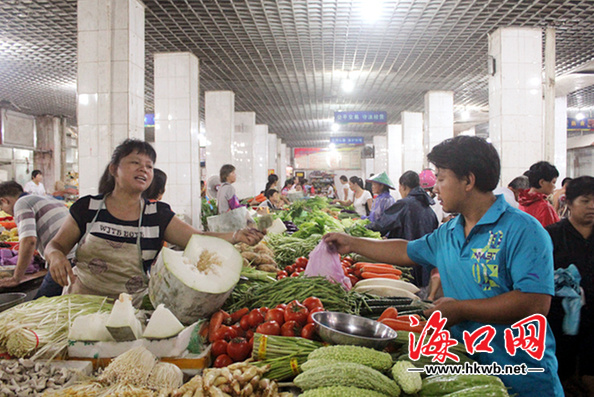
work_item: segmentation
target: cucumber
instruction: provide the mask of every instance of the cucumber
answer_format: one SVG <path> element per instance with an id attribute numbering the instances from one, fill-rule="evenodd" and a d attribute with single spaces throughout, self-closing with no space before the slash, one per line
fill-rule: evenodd
<path id="1" fill-rule="evenodd" d="M 509 396 L 507 389 L 503 386 L 492 384 L 481 385 L 472 387 L 448 394 L 442 397 L 504 397 Z"/>
<path id="2" fill-rule="evenodd" d="M 483 375 L 440 375 L 429 377 L 423 380 L 423 387 L 420 393 L 420 397 L 442 396 L 478 386 L 485 385 L 497 386 L 505 390 L 505 387 L 502 381 L 497 376 Z"/>

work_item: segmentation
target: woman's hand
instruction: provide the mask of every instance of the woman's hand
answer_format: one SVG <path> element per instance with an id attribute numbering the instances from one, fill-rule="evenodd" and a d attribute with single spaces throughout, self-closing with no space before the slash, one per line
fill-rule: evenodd
<path id="1" fill-rule="evenodd" d="M 329 233 L 324 236 L 324 241 L 335 248 L 341 255 L 344 255 L 353 252 L 353 248 L 352 246 L 354 239 L 353 237 L 347 234 L 341 233 Z"/>
<path id="2" fill-rule="evenodd" d="M 63 253 L 57 251 L 52 253 L 52 255 L 47 258 L 51 275 L 54 280 L 63 287 L 68 285 L 70 278 L 70 283 L 74 283 L 75 277 L 70 262 Z"/>
<path id="3" fill-rule="evenodd" d="M 262 239 L 264 237 L 265 233 L 253 228 L 245 228 L 234 232 L 233 237 L 233 244 L 237 243 L 242 242 L 251 246 L 258 244 Z"/>

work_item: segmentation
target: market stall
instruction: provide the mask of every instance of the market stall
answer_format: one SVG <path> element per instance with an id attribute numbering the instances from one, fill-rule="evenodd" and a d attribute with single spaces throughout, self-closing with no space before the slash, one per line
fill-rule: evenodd
<path id="1" fill-rule="evenodd" d="M 377 240 L 380 235 L 365 228 L 367 222 L 352 217 L 322 197 L 295 202 L 287 209 L 269 215 L 284 228 L 270 229 L 265 239 L 255 246 L 233 245 L 217 238 L 194 235 L 183 253 L 163 247 L 152 268 L 148 294 L 134 307 L 132 295 L 123 294 L 115 301 L 92 295 L 68 295 L 25 302 L 0 313 L 0 350 L 5 360 L 0 362 L 0 395 L 91 396 L 272 396 L 287 395 L 326 396 L 473 395 L 508 395 L 499 378 L 484 375 L 452 377 L 438 376 L 423 378 L 419 372 L 408 371 L 431 362 L 427 357 L 414 361 L 410 357 L 409 337 L 418 340 L 429 337 L 424 331 L 427 320 L 422 313 L 432 305 L 421 300 L 407 268 L 372 262 L 356 255 L 341 256 L 331 250 L 321 237 L 328 232 L 341 232 Z M 440 365 L 473 363 L 460 346 L 453 348 L 459 360 L 444 360 Z M 73 369 L 80 361 L 92 365 Z M 265 222 L 256 216 L 256 222 Z"/>

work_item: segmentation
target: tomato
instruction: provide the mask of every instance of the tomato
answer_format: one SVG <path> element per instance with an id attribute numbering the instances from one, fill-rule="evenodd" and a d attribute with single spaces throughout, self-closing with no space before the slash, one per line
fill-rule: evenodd
<path id="1" fill-rule="evenodd" d="M 293 272 L 294 268 L 292 265 L 289 265 L 285 267 L 284 270 L 287 274 L 289 274 Z"/>
<path id="2" fill-rule="evenodd" d="M 280 308 L 274 308 L 276 309 L 272 309 L 266 314 L 265 321 L 276 321 L 281 326 L 284 322 L 284 310 Z"/>
<path id="3" fill-rule="evenodd" d="M 261 312 L 257 309 L 253 309 L 248 315 L 248 319 L 250 327 L 256 327 L 262 323 L 264 322 L 264 317 Z"/>
<path id="4" fill-rule="evenodd" d="M 232 330 L 236 332 L 235 333 L 237 337 L 241 337 L 245 336 L 245 330 L 239 325 L 241 324 L 236 324 L 232 326 L 231 325 Z"/>
<path id="5" fill-rule="evenodd" d="M 295 264 L 299 267 L 305 268 L 306 267 L 308 263 L 308 259 L 305 257 L 300 257 L 296 259 Z"/>
<path id="6" fill-rule="evenodd" d="M 222 354 L 216 358 L 214 363 L 214 367 L 219 368 L 225 367 L 229 365 L 233 364 L 233 360 L 226 354 Z"/>
<path id="7" fill-rule="evenodd" d="M 249 343 L 250 349 L 251 350 L 253 350 L 253 346 L 254 338 L 253 335 L 249 340 L 248 345 Z"/>
<path id="8" fill-rule="evenodd" d="M 223 325 L 221 325 L 215 332 L 213 335 L 213 341 L 224 340 L 229 339 L 228 336 L 230 331 L 230 327 Z"/>
<path id="9" fill-rule="evenodd" d="M 213 343 L 211 347 L 211 352 L 212 356 L 216 358 L 217 357 L 223 354 L 227 354 L 227 350 L 228 342 L 224 340 L 218 340 L 214 342 Z"/>
<path id="10" fill-rule="evenodd" d="M 249 343 L 245 338 L 239 337 L 231 340 L 228 345 L 227 349 L 229 357 L 230 357 L 236 362 L 240 361 L 244 361 L 250 354 L 251 350 Z"/>
<path id="11" fill-rule="evenodd" d="M 284 271 L 279 271 L 277 274 L 277 279 L 279 279 L 279 280 L 288 276 L 288 272 L 283 270 Z"/>
<path id="12" fill-rule="evenodd" d="M 301 331 L 301 337 L 308 339 L 313 339 L 313 338 L 315 335 L 315 324 L 306 324 Z"/>
<path id="13" fill-rule="evenodd" d="M 300 272 L 295 272 L 291 274 L 290 277 L 298 277 L 300 276 Z"/>
<path id="14" fill-rule="evenodd" d="M 253 339 L 254 331 L 250 329 L 251 330 L 247 330 L 246 333 L 245 338 L 249 340 L 252 339 Z"/>
<path id="15" fill-rule="evenodd" d="M 284 336 L 291 337 L 300 336 L 301 330 L 302 328 L 300 324 L 299 324 L 295 321 L 287 321 L 282 325 L 281 330 L 281 335 Z"/>
<path id="16" fill-rule="evenodd" d="M 246 331 L 251 327 L 249 320 L 248 315 L 245 316 L 241 318 L 239 323 L 242 329 Z"/>
<path id="17" fill-rule="evenodd" d="M 280 335 L 281 329 L 279 324 L 275 321 L 269 321 L 262 324 L 261 324 L 257 327 L 256 332 L 261 334 L 270 335 Z"/>
<path id="18" fill-rule="evenodd" d="M 275 307 L 278 308 L 283 309 L 283 313 L 287 305 L 283 303 L 280 304 Z"/>
<path id="19" fill-rule="evenodd" d="M 313 308 L 308 315 L 307 320 L 307 324 L 312 323 L 314 322 L 312 316 L 313 314 L 317 312 L 323 311 L 326 310 L 322 307 L 315 307 L 317 308 Z"/>
<path id="20" fill-rule="evenodd" d="M 308 297 L 302 302 L 305 307 L 311 312 L 314 308 L 322 308 L 323 310 L 323 304 L 319 298 L 315 297 Z"/>
<path id="21" fill-rule="evenodd" d="M 267 313 L 269 310 L 269 308 L 267 307 L 263 307 L 259 308 L 260 313 L 265 317 Z"/>
<path id="22" fill-rule="evenodd" d="M 306 324 L 309 312 L 307 308 L 296 300 L 290 302 L 286 308 L 284 313 L 284 317 L 285 321 L 295 321 L 302 325 Z"/>
<path id="23" fill-rule="evenodd" d="M 277 275 L 277 280 L 280 280 L 285 278 L 289 276 L 287 275 Z M 287 272 L 282 272 L 285 273 Z"/>

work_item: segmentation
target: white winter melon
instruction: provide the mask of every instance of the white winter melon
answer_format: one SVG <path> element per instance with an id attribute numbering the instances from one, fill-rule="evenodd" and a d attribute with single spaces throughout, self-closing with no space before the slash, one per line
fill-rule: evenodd
<path id="1" fill-rule="evenodd" d="M 106 324 L 110 313 L 104 312 L 102 313 L 94 313 L 85 315 L 77 316 L 70 327 L 69 332 L 68 339 L 75 341 L 113 341 L 114 339 L 107 329 Z"/>
<path id="2" fill-rule="evenodd" d="M 153 313 L 144 331 L 143 338 L 152 339 L 164 339 L 174 337 L 185 328 L 170 310 L 169 310 L 162 304 L 160 304 Z"/>
<path id="3" fill-rule="evenodd" d="M 149 283 L 149 296 L 154 308 L 163 303 L 184 325 L 189 325 L 198 320 L 209 316 L 220 308 L 228 297 L 239 280 L 243 261 L 241 256 L 234 246 L 223 239 L 201 235 L 193 235 L 187 245 L 183 253 L 166 248 L 162 249 L 151 269 L 151 277 Z"/>
<path id="4" fill-rule="evenodd" d="M 135 316 L 135 310 L 132 304 L 132 298 L 129 294 L 121 293 L 119 297 L 115 302 L 111 312 L 105 325 L 106 328 L 116 341 L 120 342 L 127 341 L 132 341 L 140 338 L 142 334 L 142 324 Z"/>

